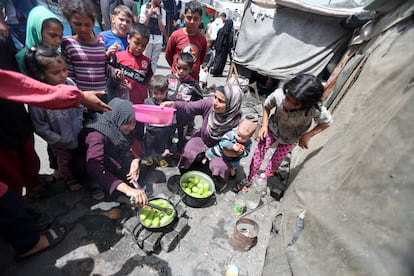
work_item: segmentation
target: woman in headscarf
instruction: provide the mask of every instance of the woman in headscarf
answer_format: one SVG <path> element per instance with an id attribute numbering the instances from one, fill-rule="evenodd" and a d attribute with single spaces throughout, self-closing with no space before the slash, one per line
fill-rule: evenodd
<path id="1" fill-rule="evenodd" d="M 215 47 L 216 51 L 213 65 L 211 70 L 211 74 L 216 77 L 218 76 L 222 76 L 223 71 L 228 57 L 231 50 L 233 46 L 234 35 L 233 26 L 233 22 L 231 19 L 227 19 L 225 22 L 223 27 L 218 31 L 217 38 L 215 42 Z"/>
<path id="2" fill-rule="evenodd" d="M 94 182 L 100 185 L 108 194 L 112 194 L 116 190 L 125 194 L 126 196 L 134 198 L 137 204 L 147 204 L 147 197 L 144 190 L 139 189 L 138 180 L 140 172 L 139 165 L 140 159 L 131 153 L 132 133 L 136 124 L 135 115 L 135 111 L 130 101 L 118 98 L 115 98 L 107 104 L 112 107 L 112 110 L 101 114 L 97 113 L 95 119 L 86 125 L 89 130 L 86 136 L 85 143 L 87 148 L 86 157 L 86 162 L 87 172 Z M 135 187 L 130 186 L 131 182 Z"/>
<path id="3" fill-rule="evenodd" d="M 193 135 L 184 148 L 183 153 L 180 159 L 178 166 L 181 172 L 187 171 L 194 165 L 201 162 L 207 149 L 217 144 L 226 132 L 236 127 L 241 119 L 242 92 L 238 86 L 227 84 L 227 85 L 216 89 L 214 98 L 209 98 L 194 102 L 185 102 L 181 101 L 171 102 L 163 102 L 160 106 L 167 106 L 176 108 L 178 113 L 189 116 L 201 115 L 204 118 L 201 126 Z M 225 188 L 225 181 L 229 178 L 231 167 L 229 162 L 220 157 L 212 159 L 209 164 L 209 169 L 215 181 L 217 191 L 220 192 Z"/>

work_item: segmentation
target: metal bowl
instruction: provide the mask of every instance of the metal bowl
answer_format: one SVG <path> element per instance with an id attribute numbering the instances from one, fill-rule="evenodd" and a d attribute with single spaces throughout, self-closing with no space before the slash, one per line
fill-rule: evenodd
<path id="1" fill-rule="evenodd" d="M 181 176 L 180 181 L 180 188 L 183 202 L 187 205 L 191 207 L 197 207 L 195 208 L 204 207 L 212 200 L 215 192 L 215 187 L 214 182 L 210 176 L 202 172 L 198 171 L 188 171 Z M 197 178 L 199 182 L 207 183 L 209 186 L 209 191 L 211 191 L 211 194 L 205 197 L 191 194 L 187 192 L 183 186 L 183 183 L 189 182 L 189 178 L 193 177 Z"/>

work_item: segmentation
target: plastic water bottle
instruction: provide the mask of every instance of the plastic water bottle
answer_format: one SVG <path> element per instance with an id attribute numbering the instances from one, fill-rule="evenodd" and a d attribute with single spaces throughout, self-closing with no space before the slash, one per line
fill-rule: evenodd
<path id="1" fill-rule="evenodd" d="M 254 182 L 256 186 L 258 191 L 260 191 L 262 196 L 266 194 L 267 190 L 267 177 L 265 173 L 261 173 L 261 174 L 256 176 L 254 180 Z"/>
<path id="2" fill-rule="evenodd" d="M 267 179 L 266 175 L 263 173 L 254 178 L 252 185 L 249 188 L 247 195 L 246 203 L 246 207 L 251 210 L 256 209 L 259 205 L 260 204 L 262 195 L 266 192 L 267 186 Z"/>
<path id="3" fill-rule="evenodd" d="M 239 191 L 239 192 L 236 196 L 234 204 L 232 209 L 234 214 L 239 215 L 240 215 L 244 212 L 246 204 L 247 196 L 248 187 L 243 187 L 243 189 Z"/>

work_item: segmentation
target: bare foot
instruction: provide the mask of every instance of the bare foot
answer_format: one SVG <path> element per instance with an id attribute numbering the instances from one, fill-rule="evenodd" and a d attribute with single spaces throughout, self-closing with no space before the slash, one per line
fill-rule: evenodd
<path id="1" fill-rule="evenodd" d="M 21 257 L 21 258 L 30 256 L 49 248 L 50 245 L 48 240 L 46 234 L 41 234 L 39 240 L 34 247 L 25 253 L 18 256 Z M 64 227 L 60 227 L 59 230 L 63 236 L 64 232 L 65 234 L 65 229 Z"/>

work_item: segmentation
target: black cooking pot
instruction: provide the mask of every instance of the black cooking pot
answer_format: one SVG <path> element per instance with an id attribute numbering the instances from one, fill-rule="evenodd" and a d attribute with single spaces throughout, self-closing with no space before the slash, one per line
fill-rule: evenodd
<path id="1" fill-rule="evenodd" d="M 198 171 L 188 171 L 181 176 L 180 181 L 180 193 L 182 197 L 182 201 L 188 206 L 197 208 L 204 207 L 208 206 L 215 202 L 215 187 L 214 182 L 210 176 L 205 173 Z M 201 194 L 197 193 L 201 186 L 204 185 L 204 190 L 205 192 Z M 193 187 L 190 183 L 194 183 Z M 208 186 L 208 193 L 206 187 L 206 186 Z M 200 183 L 200 186 L 196 186 Z"/>
<path id="2" fill-rule="evenodd" d="M 145 221 L 148 217 L 148 215 L 143 215 L 149 212 L 152 216 L 151 221 L 153 221 L 154 217 L 158 217 L 161 221 L 164 217 L 168 215 L 166 213 L 162 214 L 162 212 L 153 208 L 149 206 L 145 206 L 140 209 L 138 213 L 138 217 L 140 221 L 141 224 L 147 229 L 151 231 L 153 231 L 168 232 L 172 230 L 177 221 L 177 213 L 172 203 L 166 199 L 162 198 L 153 198 L 148 201 L 152 203 L 159 201 L 157 202 L 163 202 L 167 208 L 171 208 L 173 210 L 173 214 L 171 215 L 171 219 L 168 219 L 168 222 L 166 224 L 154 225 L 150 225 L 149 223 Z"/>

